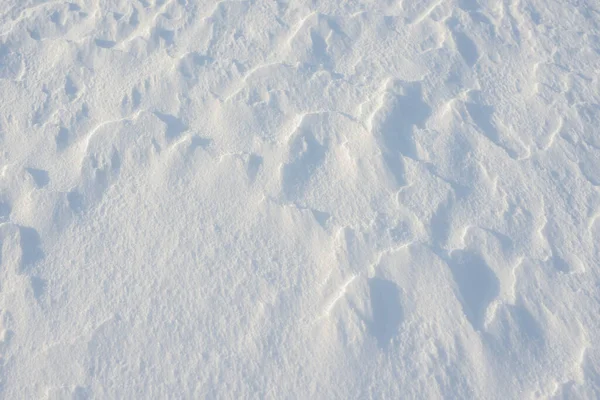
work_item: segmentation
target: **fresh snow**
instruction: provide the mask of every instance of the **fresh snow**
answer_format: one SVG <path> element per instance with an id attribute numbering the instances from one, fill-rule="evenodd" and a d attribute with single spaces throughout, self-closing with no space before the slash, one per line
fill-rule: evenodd
<path id="1" fill-rule="evenodd" d="M 587 0 L 0 0 L 0 398 L 14 399 L 600 399 L 600 2 Z"/>

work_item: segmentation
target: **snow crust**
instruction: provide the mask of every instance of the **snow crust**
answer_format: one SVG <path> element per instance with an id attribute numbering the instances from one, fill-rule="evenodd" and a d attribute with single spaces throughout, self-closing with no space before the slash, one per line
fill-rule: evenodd
<path id="1" fill-rule="evenodd" d="M 600 398 L 600 5 L 594 0 L 210 0 L 0 0 L 0 394 L 6 399 L 156 399 L 160 398 L 377 399 L 595 399 Z"/>

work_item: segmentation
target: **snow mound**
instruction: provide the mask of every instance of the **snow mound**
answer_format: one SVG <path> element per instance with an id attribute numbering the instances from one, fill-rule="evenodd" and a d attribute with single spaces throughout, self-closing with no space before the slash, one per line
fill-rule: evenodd
<path id="1" fill-rule="evenodd" d="M 3 0 L 0 15 L 0 392 L 4 398 L 299 398 L 363 398 L 592 399 L 600 397 L 600 121 L 600 8 L 586 1 L 390 0 L 221 0 Z"/>

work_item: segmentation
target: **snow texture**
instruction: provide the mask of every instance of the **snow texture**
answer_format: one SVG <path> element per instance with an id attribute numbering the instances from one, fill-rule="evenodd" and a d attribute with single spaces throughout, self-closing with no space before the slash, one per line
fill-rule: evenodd
<path id="1" fill-rule="evenodd" d="M 8 399 L 124 399 L 195 398 L 336 399 L 598 399 L 600 391 L 600 3 L 587 0 L 0 0 L 0 397 Z"/>

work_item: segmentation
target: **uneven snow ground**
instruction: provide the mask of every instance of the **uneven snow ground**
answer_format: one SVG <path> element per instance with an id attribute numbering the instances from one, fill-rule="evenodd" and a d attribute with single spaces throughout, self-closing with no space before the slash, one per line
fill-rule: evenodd
<path id="1" fill-rule="evenodd" d="M 336 399 L 365 398 L 592 399 L 600 397 L 600 6 L 595 0 L 249 0 L 245 1 L 181 0 L 0 0 L 0 310 L 1 394 L 6 399 L 62 398 L 251 398 Z"/>

